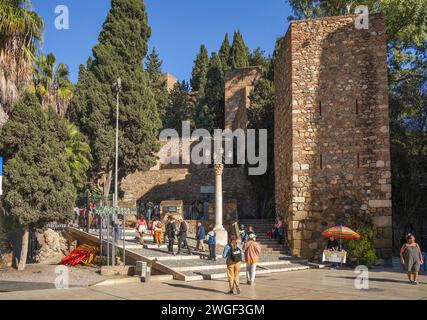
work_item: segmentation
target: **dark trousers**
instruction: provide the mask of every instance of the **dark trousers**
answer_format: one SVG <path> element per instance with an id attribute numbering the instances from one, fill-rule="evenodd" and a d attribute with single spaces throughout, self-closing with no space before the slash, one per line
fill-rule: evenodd
<path id="1" fill-rule="evenodd" d="M 209 244 L 209 254 L 210 254 L 209 258 L 215 260 L 216 258 L 216 245 L 214 244 Z"/>
<path id="2" fill-rule="evenodd" d="M 173 237 L 169 237 L 168 248 L 168 252 L 172 253 L 173 251 L 174 242 L 174 238 Z"/>
<path id="3" fill-rule="evenodd" d="M 182 247 L 187 247 L 189 254 L 191 254 L 191 250 L 189 246 L 188 247 L 187 238 L 185 237 L 178 237 L 178 255 L 180 252 Z"/>

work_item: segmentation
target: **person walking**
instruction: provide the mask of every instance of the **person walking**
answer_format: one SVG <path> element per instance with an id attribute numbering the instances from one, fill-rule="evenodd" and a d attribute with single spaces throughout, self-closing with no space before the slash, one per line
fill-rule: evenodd
<path id="1" fill-rule="evenodd" d="M 174 241 L 175 243 L 176 228 L 173 217 L 171 217 L 167 227 L 168 243 L 168 252 L 174 255 L 175 255 L 174 250 L 173 252 Z"/>
<path id="2" fill-rule="evenodd" d="M 208 239 L 207 241 L 209 249 L 209 260 L 216 261 L 216 234 L 214 230 L 214 226 L 210 224 L 209 228 Z"/>
<path id="3" fill-rule="evenodd" d="M 206 236 L 205 228 L 203 226 L 201 222 L 198 222 L 197 224 L 196 241 L 197 239 L 196 251 L 204 252 L 205 251 L 204 240 Z"/>
<path id="4" fill-rule="evenodd" d="M 420 270 L 420 266 L 424 263 L 422 253 L 420 248 L 418 244 L 416 243 L 415 236 L 411 234 L 407 234 L 407 242 L 401 247 L 400 254 L 401 262 L 405 267 L 410 283 L 416 285 L 418 284 L 418 275 Z"/>
<path id="5" fill-rule="evenodd" d="M 155 227 L 154 235 L 155 241 L 159 249 L 162 243 L 163 230 L 163 226 L 161 222 L 162 221 L 158 221 Z"/>
<path id="6" fill-rule="evenodd" d="M 256 269 L 259 262 L 261 251 L 260 245 L 256 241 L 256 235 L 253 233 L 249 235 L 249 240 L 244 243 L 243 248 L 246 264 L 246 268 L 247 284 L 251 285 L 255 285 Z"/>
<path id="7" fill-rule="evenodd" d="M 140 216 L 137 221 L 136 224 L 136 230 L 138 237 L 139 243 L 142 245 L 144 245 L 144 234 L 146 233 L 147 229 L 147 225 L 146 221 L 143 216 Z"/>
<path id="8" fill-rule="evenodd" d="M 241 239 L 241 243 L 243 243 L 248 240 L 248 234 L 247 234 L 245 226 L 242 224 L 240 227 L 240 231 L 239 229 Z"/>
<path id="9" fill-rule="evenodd" d="M 180 218 L 179 216 L 179 224 L 180 222 L 178 233 L 178 250 L 177 254 L 179 255 L 183 246 L 186 247 L 187 247 L 189 255 L 193 254 L 192 253 L 187 241 L 187 237 L 188 227 L 186 223 L 181 216 Z"/>
<path id="10" fill-rule="evenodd" d="M 223 254 L 223 257 L 226 258 L 227 271 L 227 275 L 229 283 L 229 290 L 228 294 L 234 294 L 234 289 L 236 289 L 237 294 L 240 294 L 239 282 L 241 262 L 243 258 L 243 252 L 242 248 L 238 245 L 236 236 L 232 235 L 230 238 L 230 243 L 225 246 Z"/>

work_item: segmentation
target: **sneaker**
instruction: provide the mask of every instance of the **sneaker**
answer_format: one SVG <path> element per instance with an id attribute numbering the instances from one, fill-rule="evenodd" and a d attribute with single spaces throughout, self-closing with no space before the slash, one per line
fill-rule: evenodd
<path id="1" fill-rule="evenodd" d="M 412 284 L 414 285 L 418 285 L 418 281 L 413 281 Z"/>
<path id="2" fill-rule="evenodd" d="M 251 282 L 249 281 L 247 281 L 247 285 L 251 285 Z"/>
<path id="3" fill-rule="evenodd" d="M 234 293 L 233 290 L 229 290 L 231 291 L 227 292 L 227 294 L 233 294 Z"/>
<path id="4" fill-rule="evenodd" d="M 236 290 L 237 294 L 240 294 L 241 292 L 239 287 L 236 287 Z"/>

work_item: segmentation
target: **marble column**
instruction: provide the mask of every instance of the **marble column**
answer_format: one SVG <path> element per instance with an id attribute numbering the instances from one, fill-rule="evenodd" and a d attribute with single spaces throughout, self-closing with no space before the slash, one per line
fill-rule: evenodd
<path id="1" fill-rule="evenodd" d="M 217 244 L 222 245 L 226 245 L 228 241 L 228 235 L 223 225 L 223 199 L 222 180 L 222 176 L 224 168 L 224 164 L 216 164 L 215 167 L 215 226 L 214 230 L 216 233 Z"/>

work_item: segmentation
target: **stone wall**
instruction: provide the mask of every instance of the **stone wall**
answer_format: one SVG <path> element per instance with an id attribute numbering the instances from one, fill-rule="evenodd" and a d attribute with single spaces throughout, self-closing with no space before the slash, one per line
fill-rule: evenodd
<path id="1" fill-rule="evenodd" d="M 262 69 L 259 67 L 252 67 L 248 68 L 244 68 L 225 71 L 225 129 L 229 129 L 233 131 L 239 128 L 245 130 L 248 124 L 247 109 L 250 104 L 249 96 L 253 88 L 255 83 L 262 75 Z"/>
<path id="2" fill-rule="evenodd" d="M 143 202 L 153 201 L 158 202 L 172 199 L 183 200 L 184 204 L 189 205 L 195 200 L 205 200 L 208 195 L 211 201 L 214 201 L 215 194 L 207 194 L 201 193 L 201 187 L 215 187 L 215 178 L 213 168 L 205 167 L 192 167 L 188 166 L 187 168 L 167 169 L 154 170 L 146 172 L 138 172 L 128 176 L 121 184 L 121 188 L 124 192 L 123 206 L 135 206 L 136 200 L 142 198 Z M 244 168 L 225 168 L 223 176 L 223 193 L 224 203 L 235 199 L 237 202 L 237 210 L 240 216 L 244 216 L 248 217 L 255 216 L 257 207 L 256 195 L 252 186 L 248 180 Z"/>
<path id="3" fill-rule="evenodd" d="M 275 158 L 276 168 L 276 209 L 284 215 L 289 224 L 290 243 L 294 254 L 313 258 L 322 250 L 325 241 L 320 232 L 328 227 L 346 223 L 351 216 L 366 214 L 370 215 L 378 230 L 375 245 L 381 257 L 391 258 L 392 234 L 391 183 L 387 76 L 386 35 L 384 19 L 378 15 L 371 15 L 369 30 L 355 30 L 353 16 L 345 16 L 292 22 L 286 36 L 282 42 L 276 63 L 275 82 L 277 94 L 275 116 L 276 138 Z"/>

